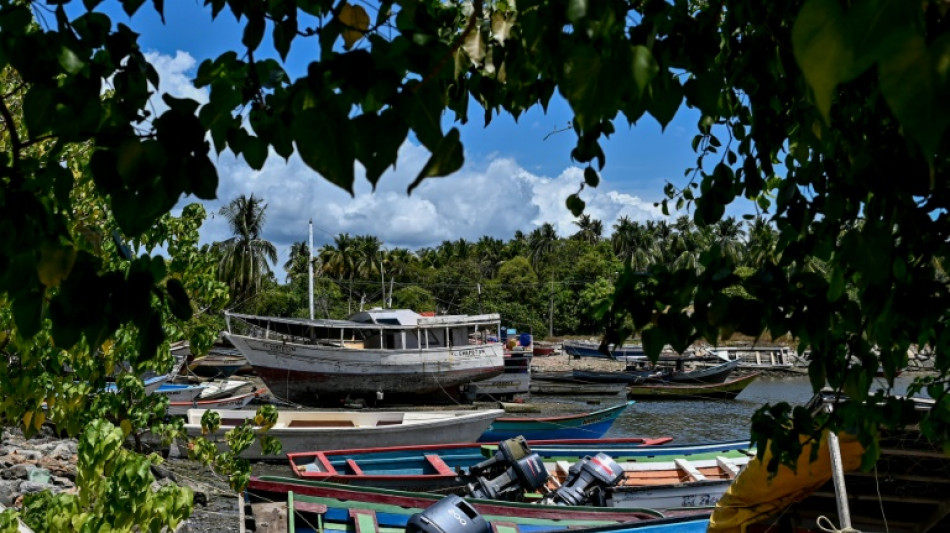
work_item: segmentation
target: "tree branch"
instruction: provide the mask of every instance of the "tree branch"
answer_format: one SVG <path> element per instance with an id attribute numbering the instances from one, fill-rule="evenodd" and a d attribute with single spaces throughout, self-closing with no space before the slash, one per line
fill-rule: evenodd
<path id="1" fill-rule="evenodd" d="M 0 99 L 0 114 L 3 118 L 10 136 L 13 156 L 13 167 L 15 168 L 19 166 L 20 151 L 22 147 L 21 141 L 18 133 L 16 129 L 16 124 L 12 115 L 8 107 L 7 107 L 5 99 Z"/>
<path id="2" fill-rule="evenodd" d="M 473 3 L 473 12 L 469 19 L 463 32 L 456 38 L 451 47 L 439 60 L 436 65 L 423 79 L 420 83 L 411 89 L 413 93 L 417 92 L 428 83 L 442 70 L 449 59 L 453 57 L 467 37 L 475 27 L 478 21 L 483 16 L 482 0 L 475 0 Z"/>

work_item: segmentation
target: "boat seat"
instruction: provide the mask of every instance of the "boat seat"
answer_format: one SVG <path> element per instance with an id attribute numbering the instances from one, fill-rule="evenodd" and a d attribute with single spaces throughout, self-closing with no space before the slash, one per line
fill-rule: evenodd
<path id="1" fill-rule="evenodd" d="M 508 522 L 502 522 L 492 521 L 491 525 L 492 533 L 519 533 L 519 529 L 517 524 Z"/>
<path id="2" fill-rule="evenodd" d="M 453 476 L 457 473 L 450 467 L 445 462 L 439 455 L 433 454 L 426 454 L 425 457 L 430 464 L 435 469 L 438 474 L 443 475 Z"/>
<path id="3" fill-rule="evenodd" d="M 287 427 L 294 428 L 310 428 L 333 427 L 356 427 L 351 420 L 341 420 L 337 421 L 329 420 L 291 420 Z"/>
<path id="4" fill-rule="evenodd" d="M 674 459 L 674 462 L 678 469 L 682 470 L 687 473 L 689 478 L 694 481 L 706 481 L 707 479 L 703 474 L 690 463 L 686 460 L 681 458 Z"/>
<path id="5" fill-rule="evenodd" d="M 716 459 L 718 466 L 719 464 L 720 469 L 727 473 L 730 479 L 734 479 L 738 474 L 740 469 L 733 461 L 728 458 L 721 456 L 717 456 Z"/>
<path id="6" fill-rule="evenodd" d="M 375 511 L 364 509 L 349 509 L 349 516 L 354 519 L 355 533 L 379 533 L 379 525 Z"/>
<path id="7" fill-rule="evenodd" d="M 357 463 L 353 459 L 349 458 L 345 461 L 349 469 L 350 468 L 354 475 L 361 476 L 365 474 Z"/>

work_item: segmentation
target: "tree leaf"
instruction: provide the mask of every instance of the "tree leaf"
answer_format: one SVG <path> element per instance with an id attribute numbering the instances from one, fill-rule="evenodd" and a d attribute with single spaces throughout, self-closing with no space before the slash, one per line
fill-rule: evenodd
<path id="1" fill-rule="evenodd" d="M 246 46 L 249 51 L 255 51 L 261 42 L 265 31 L 265 20 L 262 14 L 253 16 L 249 16 L 242 38 L 242 43 Z"/>
<path id="2" fill-rule="evenodd" d="M 891 40 L 892 46 L 888 47 L 889 52 L 879 63 L 880 88 L 886 102 L 909 136 L 919 144 L 928 159 L 932 159 L 935 155 L 944 132 L 950 121 L 945 92 L 941 90 L 935 58 L 927 47 L 924 37 L 916 33 L 908 32 Z"/>
<path id="3" fill-rule="evenodd" d="M 327 180 L 353 195 L 354 171 L 355 158 L 353 136 L 350 132 L 349 120 L 332 100 L 323 100 L 318 107 L 306 109 L 296 114 L 292 124 L 292 129 L 298 152 L 305 163 L 318 172 Z"/>
<path id="4" fill-rule="evenodd" d="M 189 297 L 180 280 L 176 278 L 169 278 L 166 283 L 166 289 L 169 297 L 168 301 L 170 309 L 175 316 L 181 320 L 188 320 L 192 317 L 193 311 Z"/>
<path id="5" fill-rule="evenodd" d="M 487 45 L 477 25 L 474 29 L 467 34 L 462 44 L 462 48 L 465 52 L 474 66 L 481 66 L 486 56 Z"/>
<path id="6" fill-rule="evenodd" d="M 646 47 L 641 45 L 633 46 L 633 78 L 636 91 L 638 97 L 642 97 L 643 92 L 649 85 L 659 71 L 659 67 L 651 51 Z"/>
<path id="7" fill-rule="evenodd" d="M 598 187 L 600 179 L 598 174 L 596 170 L 589 166 L 584 169 L 584 177 L 586 185 L 593 187 Z"/>
<path id="8" fill-rule="evenodd" d="M 807 0 L 795 21 L 792 33 L 792 41 L 795 58 L 814 94 L 817 107 L 827 122 L 830 122 L 830 110 L 835 89 L 839 82 L 844 81 L 846 74 L 852 71 L 852 56 L 848 40 L 849 30 L 844 18 L 845 14 L 838 0 Z"/>
<path id="9" fill-rule="evenodd" d="M 344 48 L 349 51 L 363 36 L 369 28 L 370 18 L 362 6 L 355 6 L 345 3 L 340 10 L 339 19 L 341 23 L 345 26 L 342 32 L 342 36 L 344 41 Z"/>
<path id="10" fill-rule="evenodd" d="M 505 40 L 508 39 L 515 22 L 515 17 L 513 14 L 510 19 L 501 11 L 495 10 L 491 16 L 491 28 L 492 38 L 500 44 L 504 44 Z"/>
<path id="11" fill-rule="evenodd" d="M 567 197 L 566 202 L 566 206 L 571 212 L 573 216 L 578 217 L 583 214 L 586 204 L 579 196 L 578 194 L 572 194 Z"/>
<path id="12" fill-rule="evenodd" d="M 445 176 L 459 170 L 464 162 L 463 148 L 460 139 L 460 134 L 458 128 L 452 128 L 439 143 L 436 149 L 417 177 L 408 188 L 407 193 L 410 194 L 425 178 Z"/>
<path id="13" fill-rule="evenodd" d="M 61 281 L 69 275 L 76 258 L 76 249 L 71 246 L 64 246 L 52 243 L 48 241 L 44 241 L 40 246 L 40 256 L 37 266 L 37 273 L 41 282 L 48 287 L 55 287 L 59 285 Z"/>

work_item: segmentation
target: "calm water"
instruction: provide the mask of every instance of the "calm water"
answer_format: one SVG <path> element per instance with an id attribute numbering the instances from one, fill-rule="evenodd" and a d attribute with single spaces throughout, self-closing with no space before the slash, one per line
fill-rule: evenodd
<path id="1" fill-rule="evenodd" d="M 679 400 L 673 401 L 639 400 L 622 414 L 607 433 L 606 437 L 657 436 L 672 436 L 680 444 L 727 440 L 746 439 L 750 436 L 749 424 L 753 412 L 766 402 L 775 403 L 785 401 L 794 404 L 803 404 L 812 397 L 811 387 L 806 376 L 789 377 L 761 377 L 751 384 L 735 400 Z M 542 412 L 559 413 L 594 410 L 621 402 L 622 396 L 608 397 L 568 397 L 532 398 L 532 402 L 543 403 Z M 903 393 L 913 378 L 901 375 L 895 383 L 896 393 Z"/>

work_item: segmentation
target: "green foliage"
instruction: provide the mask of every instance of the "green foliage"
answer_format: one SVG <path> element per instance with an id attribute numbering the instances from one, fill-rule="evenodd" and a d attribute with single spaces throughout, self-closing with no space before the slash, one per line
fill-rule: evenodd
<path id="1" fill-rule="evenodd" d="M 150 531 L 158 531 L 164 528 L 174 530 L 181 521 L 190 515 L 192 507 L 192 493 L 190 489 L 168 484 L 153 491 L 152 484 L 156 481 L 149 468 L 161 460 L 155 455 L 145 456 L 123 449 L 121 444 L 125 437 L 124 431 L 101 419 L 88 424 L 79 438 L 77 473 L 78 494 L 61 493 L 54 495 L 47 491 L 25 495 L 23 520 L 37 532 L 131 530 L 135 527 Z"/>
<path id="2" fill-rule="evenodd" d="M 415 286 L 409 286 L 396 291 L 393 295 L 393 307 L 398 308 L 411 309 L 420 312 L 436 310 L 436 302 L 434 297 L 430 292 L 423 288 Z"/>
<path id="3" fill-rule="evenodd" d="M 191 282 L 191 268 L 152 257 L 147 239 L 184 195 L 213 199 L 219 182 L 210 154 L 228 149 L 259 169 L 271 148 L 284 158 L 294 153 L 329 181 L 351 192 L 358 161 L 373 186 L 396 161 L 398 149 L 411 133 L 432 155 L 409 188 L 430 177 L 448 175 L 463 164 L 459 130 L 442 131 L 445 111 L 466 123 L 471 100 L 482 108 L 486 125 L 497 112 L 517 117 L 534 105 L 546 107 L 556 90 L 571 105 L 576 143 L 569 157 L 591 169 L 579 187 L 593 186 L 607 162 L 602 144 L 622 118 L 632 124 L 648 113 L 664 128 L 683 104 L 702 112 L 693 141 L 698 160 L 686 187 L 667 186 L 668 201 L 690 210 L 697 228 L 632 227 L 611 243 L 624 263 L 605 322 L 612 342 L 639 330 L 651 356 L 667 343 L 680 350 L 698 338 L 714 342 L 733 333 L 791 335 L 812 352 L 811 381 L 866 399 L 869 374 L 882 365 L 890 379 L 905 362 L 908 347 L 929 347 L 942 375 L 950 369 L 947 324 L 947 196 L 948 13 L 941 3 L 862 0 L 659 2 L 479 2 L 463 5 L 432 0 L 384 0 L 369 9 L 343 2 L 208 0 L 213 16 L 229 10 L 244 27 L 242 46 L 200 64 L 195 84 L 211 91 L 208 104 L 162 95 L 166 109 L 155 117 L 148 100 L 159 78 L 138 45 L 138 35 L 98 11 L 94 1 L 71 17 L 61 1 L 53 3 L 42 27 L 34 23 L 34 3 L 0 1 L 1 96 L 0 283 L 6 334 L 25 371 L 0 368 L 4 418 L 35 428 L 43 401 L 65 403 L 77 413 L 82 393 L 59 376 L 67 363 L 92 384 L 121 359 L 146 368 L 176 327 L 197 337 L 208 321 L 177 323 L 219 303 L 219 286 L 208 297 L 212 306 L 196 305 L 205 282 Z M 425 277 L 440 305 L 452 310 L 477 299 L 477 286 L 498 262 L 473 259 L 455 245 L 458 261 Z M 716 233 L 728 206 L 741 197 L 755 202 L 775 231 L 752 263 L 745 260 L 732 237 Z M 355 283 L 376 269 L 379 246 L 364 238 L 328 276 L 347 284 L 348 302 L 378 299 Z M 557 253 L 566 245 L 548 224 L 517 243 L 541 280 L 555 278 Z M 238 293 L 257 286 L 266 263 L 236 259 L 270 255 L 263 246 L 261 253 L 222 254 Z M 274 58 L 258 57 L 267 37 L 282 58 L 296 41 L 314 51 L 306 74 L 292 80 Z M 775 424 L 755 425 L 757 435 L 786 441 L 795 425 L 789 412 L 778 411 Z M 920 425 L 937 439 L 947 435 L 946 405 L 940 402 Z M 897 425 L 903 421 L 891 398 L 870 410 L 873 424 Z M 572 313 L 573 287 L 553 291 L 557 310 Z M 566 199 L 566 207 L 579 217 L 586 206 L 577 192 Z M 832 415 L 830 429 L 844 428 L 856 412 Z M 944 398 L 946 379 L 926 384 L 933 395 Z M 134 14 L 144 2 L 123 0 L 125 13 Z M 856 426 L 866 440 L 874 427 Z"/>

